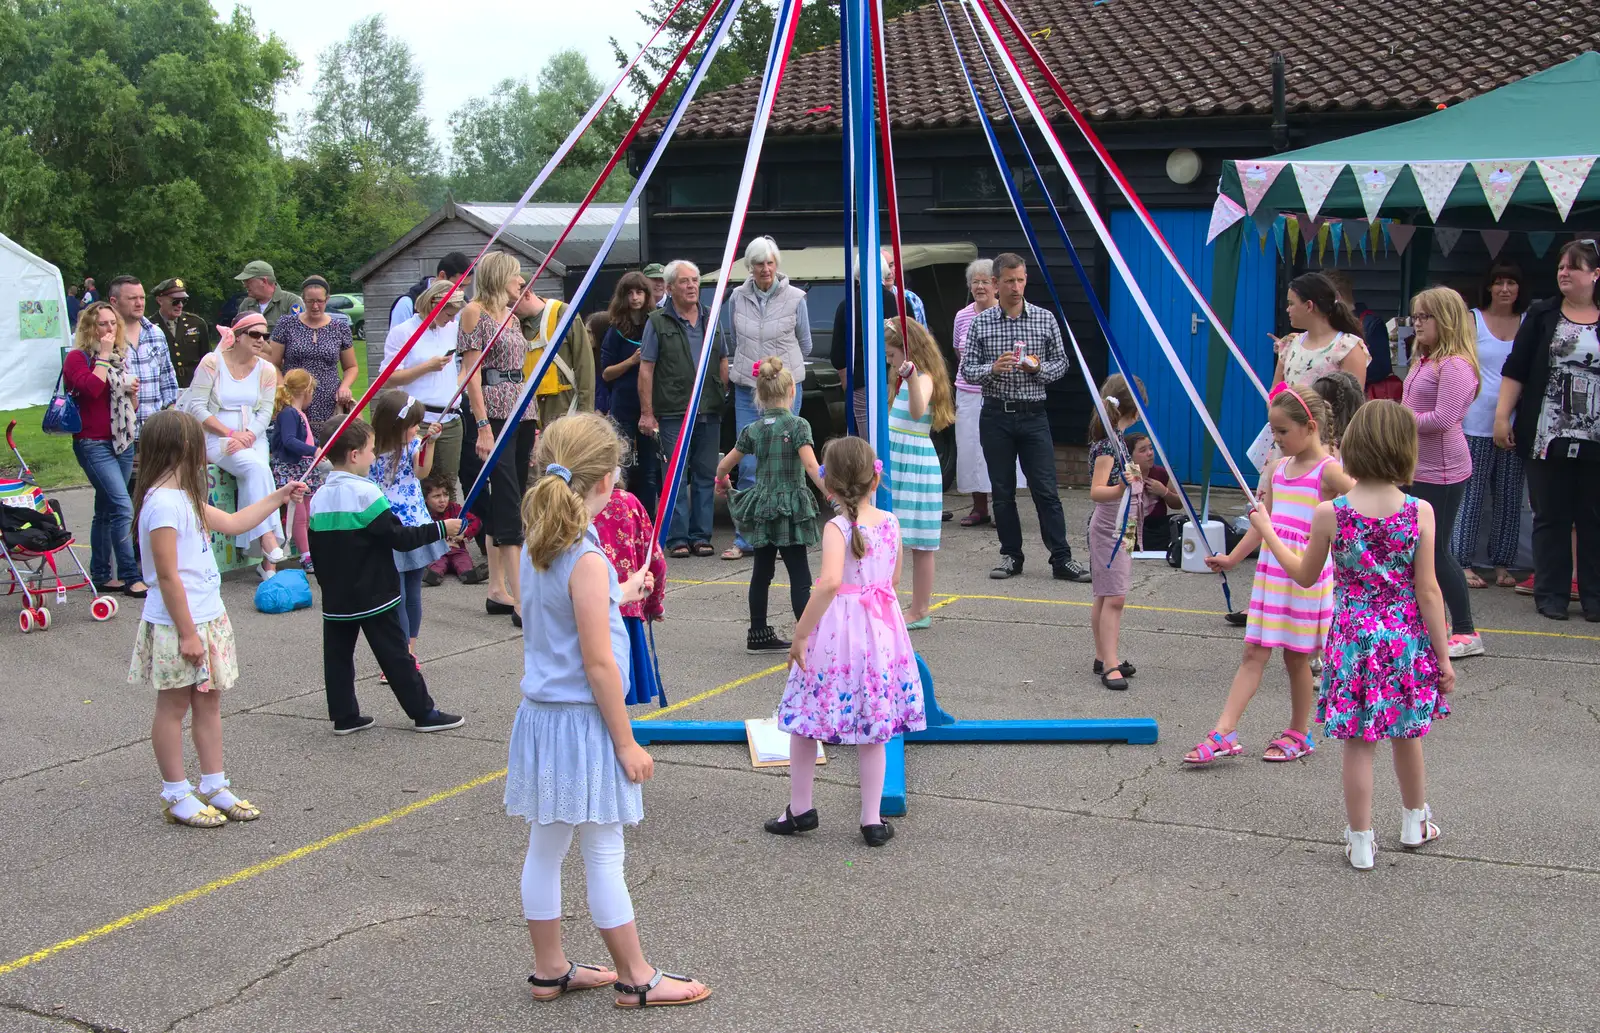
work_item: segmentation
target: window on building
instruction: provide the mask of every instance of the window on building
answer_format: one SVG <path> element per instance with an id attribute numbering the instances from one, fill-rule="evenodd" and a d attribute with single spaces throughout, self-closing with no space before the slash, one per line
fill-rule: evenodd
<path id="1" fill-rule="evenodd" d="M 693 172 L 681 171 L 669 176 L 667 183 L 667 208 L 672 209 L 690 209 L 732 211 L 739 185 L 740 170 L 736 168 L 720 168 Z M 751 203 L 754 208 L 764 207 L 765 175 L 758 173 L 753 188 Z"/>
<path id="2" fill-rule="evenodd" d="M 842 172 L 838 166 L 785 166 L 775 166 L 772 172 L 773 185 L 767 194 L 770 208 L 792 210 L 841 210 L 843 194 Z"/>
<path id="3" fill-rule="evenodd" d="M 992 163 L 974 163 L 965 165 L 942 165 L 938 167 L 936 181 L 936 204 L 943 207 L 1009 208 L 1010 204 L 1004 183 Z M 1065 186 L 1059 170 L 1052 167 L 1041 168 L 1044 178 L 1043 187 L 1028 165 L 1012 165 L 1011 171 L 1026 204 L 1031 207 L 1045 205 L 1044 189 L 1048 189 L 1058 206 L 1064 206 Z"/>

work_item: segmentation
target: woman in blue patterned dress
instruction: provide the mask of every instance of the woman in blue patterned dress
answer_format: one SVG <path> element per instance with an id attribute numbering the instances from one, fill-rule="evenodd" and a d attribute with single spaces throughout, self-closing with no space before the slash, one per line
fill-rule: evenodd
<path id="1" fill-rule="evenodd" d="M 929 432 L 944 429 L 955 422 L 954 397 L 949 375 L 934 338 L 921 323 L 906 321 L 907 340 L 902 339 L 898 318 L 885 321 L 885 356 L 898 382 L 889 418 L 890 482 L 893 511 L 900 524 L 903 545 L 912 551 L 913 594 L 911 607 L 906 615 L 908 629 L 917 630 L 931 626 L 930 606 L 943 512 L 943 472 Z"/>

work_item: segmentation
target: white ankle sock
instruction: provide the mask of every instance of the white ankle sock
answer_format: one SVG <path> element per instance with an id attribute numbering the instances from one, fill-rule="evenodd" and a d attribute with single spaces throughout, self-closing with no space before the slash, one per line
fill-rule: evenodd
<path id="1" fill-rule="evenodd" d="M 218 794 L 211 799 L 211 806 L 224 811 L 238 803 L 238 798 L 233 795 L 229 789 L 230 784 L 224 773 L 219 771 L 213 774 L 203 774 L 200 784 L 199 789 L 202 794 Z"/>
<path id="2" fill-rule="evenodd" d="M 181 819 L 187 819 L 198 813 L 205 805 L 192 795 L 194 786 L 186 779 L 178 782 L 163 782 L 162 799 L 172 806 L 174 815 Z"/>

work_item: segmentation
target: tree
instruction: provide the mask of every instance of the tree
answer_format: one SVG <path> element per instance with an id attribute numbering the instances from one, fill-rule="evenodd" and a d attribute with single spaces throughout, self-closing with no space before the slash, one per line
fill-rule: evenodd
<path id="1" fill-rule="evenodd" d="M 203 0 L 0 0 L 0 65 L 7 88 L 0 94 L 0 230 L 75 275 L 132 272 L 149 282 L 207 264 L 219 250 L 254 232 L 270 188 L 278 121 L 272 107 L 276 88 L 295 71 L 296 61 L 277 36 L 260 37 L 248 13 L 240 8 L 224 23 Z"/>
<path id="2" fill-rule="evenodd" d="M 416 177 L 437 167 L 439 156 L 422 109 L 422 73 L 413 63 L 411 51 L 405 43 L 387 36 L 383 15 L 373 15 L 353 25 L 344 42 L 328 48 L 320 56 L 321 69 L 313 93 L 316 103 L 308 136 L 312 149 L 333 147 L 345 151 L 362 164 L 387 164 Z"/>
<path id="3" fill-rule="evenodd" d="M 582 54 L 570 50 L 554 54 L 540 70 L 534 88 L 524 80 L 507 79 L 498 84 L 489 98 L 473 98 L 450 117 L 453 142 L 450 188 L 458 199 L 480 201 L 510 201 L 519 197 L 605 87 L 592 75 Z M 545 201 L 579 201 L 586 193 L 632 122 L 625 110 L 614 104 L 608 106 L 534 198 Z M 620 200 L 632 185 L 625 167 L 619 163 L 599 195 L 600 200 Z"/>

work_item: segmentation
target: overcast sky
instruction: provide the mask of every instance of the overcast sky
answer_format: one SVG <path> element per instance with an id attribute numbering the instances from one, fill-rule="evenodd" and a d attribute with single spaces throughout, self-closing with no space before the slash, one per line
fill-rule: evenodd
<path id="1" fill-rule="evenodd" d="M 302 62 L 299 80 L 280 92 L 279 110 L 291 119 L 312 107 L 311 92 L 318 76 L 317 56 L 331 44 L 344 38 L 352 24 L 374 13 L 383 13 L 390 36 L 406 41 L 424 75 L 424 106 L 442 146 L 448 144 L 446 124 L 449 115 L 471 97 L 485 95 L 504 77 L 533 79 L 548 57 L 563 49 L 577 49 L 585 55 L 596 78 L 608 84 L 617 72 L 607 38 L 615 34 L 626 48 L 637 49 L 648 31 L 635 14 L 641 0 L 487 0 L 468 9 L 417 0 L 249 0 L 238 5 L 250 9 L 259 29 L 278 34 Z M 212 0 L 224 19 L 231 16 L 235 4 L 226 0 Z M 447 28 L 438 25 L 439 18 L 448 18 Z"/>

